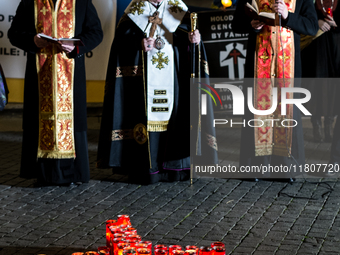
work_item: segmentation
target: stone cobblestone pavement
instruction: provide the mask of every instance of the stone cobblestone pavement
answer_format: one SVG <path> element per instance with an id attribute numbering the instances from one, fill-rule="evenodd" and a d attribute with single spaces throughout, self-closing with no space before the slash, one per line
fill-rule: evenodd
<path id="1" fill-rule="evenodd" d="M 214 241 L 225 242 L 227 254 L 253 254 L 257 255 L 276 254 L 340 254 L 340 220 L 339 215 L 340 193 L 340 184 L 337 179 L 300 179 L 292 184 L 268 181 L 253 182 L 229 179 L 200 178 L 195 180 L 191 187 L 188 182 L 162 183 L 146 186 L 128 184 L 126 176 L 112 175 L 111 169 L 101 170 L 95 168 L 95 164 L 99 122 L 96 116 L 89 116 L 89 152 L 91 168 L 91 179 L 88 184 L 66 187 L 33 187 L 34 181 L 20 178 L 19 173 L 21 146 L 20 113 L 0 113 L 0 254 L 72 254 L 72 252 L 94 250 L 99 246 L 105 245 L 105 221 L 120 214 L 130 214 L 132 223 L 144 240 L 151 240 L 154 244 L 207 245 Z M 237 164 L 240 138 L 239 129 L 218 130 L 218 140 L 230 141 L 230 147 L 220 150 L 220 160 L 232 164 Z M 307 162 L 327 162 L 330 144 L 316 144 L 311 142 L 311 128 L 305 128 Z M 310 183 L 317 181 L 328 182 L 334 191 L 325 194 L 328 189 L 324 183 Z M 302 198 L 287 197 L 284 193 Z"/>

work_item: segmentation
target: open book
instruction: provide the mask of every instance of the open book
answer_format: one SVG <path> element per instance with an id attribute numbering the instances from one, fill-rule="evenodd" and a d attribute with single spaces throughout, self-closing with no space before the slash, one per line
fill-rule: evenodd
<path id="1" fill-rule="evenodd" d="M 54 38 L 50 36 L 48 36 L 44 34 L 39 33 L 38 35 L 42 38 L 47 40 L 52 43 L 57 43 L 59 41 L 63 43 L 63 44 L 74 45 L 78 45 L 82 46 L 84 45 L 80 39 L 72 38 Z"/>
<path id="2" fill-rule="evenodd" d="M 256 0 L 252 0 L 252 4 L 250 5 L 248 2 L 245 6 L 245 10 L 247 15 L 256 20 L 257 20 L 261 21 L 268 25 L 273 26 L 275 26 L 275 14 L 277 13 L 263 12 L 259 12 L 259 10 Z"/>

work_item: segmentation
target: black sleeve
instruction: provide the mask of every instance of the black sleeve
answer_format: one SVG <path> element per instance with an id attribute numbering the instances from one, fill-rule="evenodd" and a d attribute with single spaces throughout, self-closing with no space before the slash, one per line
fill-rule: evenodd
<path id="1" fill-rule="evenodd" d="M 82 32 L 74 37 L 79 39 L 83 42 L 84 46 L 79 46 L 79 50 L 76 49 L 69 54 L 70 57 L 74 57 L 78 54 L 81 55 L 88 52 L 92 50 L 100 44 L 103 38 L 103 32 L 101 27 L 101 23 L 97 14 L 97 12 L 92 2 L 92 0 L 88 0 L 87 3 L 85 18 L 84 22 L 82 25 Z"/>
<path id="2" fill-rule="evenodd" d="M 213 3 L 214 5 L 218 7 L 222 7 L 222 5 L 221 0 L 214 0 Z"/>
<path id="3" fill-rule="evenodd" d="M 237 3 L 236 9 L 234 15 L 234 17 L 232 23 L 232 28 L 235 33 L 248 33 L 252 31 L 256 31 L 252 28 L 251 24 L 251 20 L 253 20 L 248 16 L 246 15 L 245 10 L 245 6 L 248 1 L 246 0 L 239 0 Z"/>
<path id="4" fill-rule="evenodd" d="M 177 27 L 181 30 L 185 31 L 189 33 L 191 30 L 191 23 L 190 12 L 188 11 L 184 16 L 181 23 L 181 24 Z M 199 27 L 198 28 L 199 30 Z"/>
<path id="5" fill-rule="evenodd" d="M 317 16 L 314 5 L 312 0 L 303 0 L 303 1 L 300 12 L 298 13 L 293 13 L 289 12 L 285 24 L 288 28 L 292 29 L 295 32 L 299 34 L 311 35 L 315 35 L 319 29 Z"/>
<path id="6" fill-rule="evenodd" d="M 12 45 L 13 45 L 27 52 L 36 53 L 38 50 L 34 42 L 34 37 L 36 33 L 34 25 L 34 5 L 32 1 L 22 0 L 19 5 L 17 9 L 16 14 L 12 21 L 10 29 L 8 31 L 8 37 Z"/>

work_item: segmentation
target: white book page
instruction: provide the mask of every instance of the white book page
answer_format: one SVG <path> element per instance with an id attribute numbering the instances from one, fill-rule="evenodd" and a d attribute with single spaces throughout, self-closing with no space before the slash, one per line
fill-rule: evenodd
<path id="1" fill-rule="evenodd" d="M 266 17 L 271 19 L 275 19 L 275 13 L 264 12 L 262 12 L 258 14 L 260 15 L 258 16 Z"/>
<path id="2" fill-rule="evenodd" d="M 255 12 L 257 13 L 259 12 L 255 9 L 256 8 L 248 3 L 245 5 Z"/>
<path id="3" fill-rule="evenodd" d="M 255 10 L 258 14 L 259 12 L 258 6 L 256 0 L 252 0 L 252 5 L 255 9 Z"/>

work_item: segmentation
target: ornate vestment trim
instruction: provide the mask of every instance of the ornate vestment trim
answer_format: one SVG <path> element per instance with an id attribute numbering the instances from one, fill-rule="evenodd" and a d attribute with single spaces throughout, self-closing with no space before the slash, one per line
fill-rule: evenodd
<path id="1" fill-rule="evenodd" d="M 206 137 L 208 145 L 209 146 L 215 150 L 218 151 L 217 141 L 216 137 L 211 135 L 207 133 L 206 132 Z"/>
<path id="2" fill-rule="evenodd" d="M 134 66 L 127 66 L 117 67 L 116 70 L 116 78 L 127 77 L 129 77 L 142 76 L 143 72 L 143 70 L 142 66 L 138 65 Z"/>
<path id="3" fill-rule="evenodd" d="M 210 75 L 209 70 L 209 66 L 207 61 L 206 60 L 202 60 L 203 65 L 204 69 L 204 72 L 208 75 Z"/>
<path id="4" fill-rule="evenodd" d="M 167 130 L 168 123 L 172 113 L 174 97 L 174 66 L 173 37 L 172 33 L 175 32 L 188 9 L 186 5 L 180 0 L 171 1 L 164 0 L 158 9 L 148 1 L 134 0 L 130 4 L 125 11 L 127 15 L 143 32 L 149 36 L 151 27 L 149 19 L 157 10 L 162 21 L 162 25 L 158 25 L 154 37 L 157 41 L 156 37 L 160 39 L 164 45 L 161 49 L 154 48 L 146 53 L 146 69 L 144 70 L 145 84 L 145 94 L 147 122 L 147 132 L 162 132 Z M 166 94 L 158 95 L 154 91 L 166 91 Z M 163 124 L 154 124 L 161 122 Z"/>
<path id="5" fill-rule="evenodd" d="M 133 129 L 126 129 L 122 130 L 113 130 L 112 133 L 112 141 L 118 141 L 134 139 L 133 133 Z"/>
<path id="6" fill-rule="evenodd" d="M 150 132 L 162 132 L 167 131 L 168 123 L 168 121 L 148 121 L 148 127 Z"/>
<path id="7" fill-rule="evenodd" d="M 75 59 L 69 59 L 64 52 L 58 52 L 57 46 L 53 45 L 42 49 L 36 54 L 36 58 L 39 92 L 39 140 L 37 158 L 75 158 L 74 133 L 73 110 L 73 93 L 74 71 Z M 52 0 L 35 0 L 35 23 L 37 33 L 43 33 L 50 36 L 58 38 L 70 38 L 74 37 L 75 31 L 75 8 L 76 0 L 57 0 L 55 8 Z"/>
<path id="8" fill-rule="evenodd" d="M 293 31 L 287 28 L 276 26 L 269 26 L 265 25 L 257 35 L 255 55 L 254 78 L 254 107 L 259 110 L 266 110 L 270 109 L 273 103 L 273 87 L 278 88 L 278 105 L 274 113 L 270 115 L 255 115 L 254 119 L 264 120 L 265 126 L 254 128 L 255 142 L 255 156 L 275 155 L 284 156 L 289 156 L 291 153 L 292 137 L 292 127 L 287 127 L 281 126 L 281 121 L 285 119 L 293 119 L 293 105 L 287 106 L 287 112 L 286 116 L 281 115 L 281 88 L 286 87 L 294 87 L 295 50 L 294 47 L 294 35 Z M 260 11 L 266 11 L 273 12 L 271 3 L 267 0 L 257 0 Z M 290 12 L 295 12 L 295 0 L 284 0 Z M 288 94 L 287 98 L 292 98 L 292 93 Z M 280 36 L 280 28 L 281 30 L 281 39 Z M 284 74 L 283 71 L 283 64 L 284 66 Z"/>
<path id="9" fill-rule="evenodd" d="M 132 140 L 134 139 L 138 144 L 143 145 L 147 140 L 148 142 L 148 137 L 146 127 L 141 123 L 139 123 L 132 129 L 112 130 L 112 139 L 110 139 L 114 142 L 126 140 Z"/>

